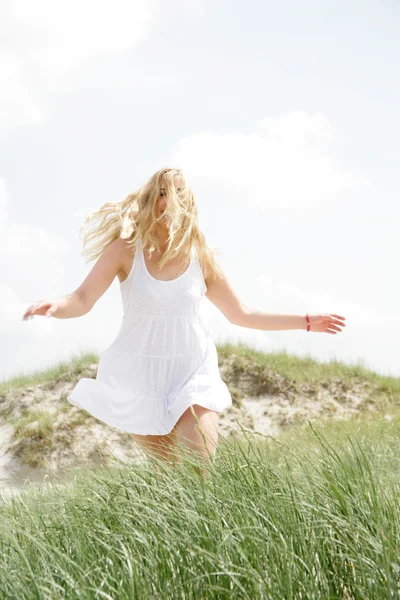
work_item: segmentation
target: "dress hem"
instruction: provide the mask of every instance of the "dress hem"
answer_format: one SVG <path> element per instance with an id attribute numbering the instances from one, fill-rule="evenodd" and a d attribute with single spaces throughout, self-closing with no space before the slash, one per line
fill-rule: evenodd
<path id="1" fill-rule="evenodd" d="M 215 397 L 216 390 L 211 394 L 203 394 L 203 399 L 201 393 L 194 391 L 187 392 L 186 401 L 179 405 L 174 408 L 172 417 L 174 422 L 171 427 L 166 425 L 160 426 L 161 430 L 156 428 L 151 431 L 147 428 L 135 427 L 134 430 L 124 428 L 122 422 L 120 426 L 114 422 L 106 420 L 99 415 L 97 411 L 85 406 L 86 402 L 81 402 L 77 399 L 74 399 L 75 394 L 80 395 L 75 388 L 67 397 L 68 402 L 72 405 L 80 409 L 84 410 L 93 417 L 107 425 L 115 428 L 122 432 L 140 435 L 168 435 L 174 428 L 177 422 L 184 412 L 192 405 L 197 404 L 203 407 L 216 412 L 221 413 L 232 405 L 232 399 L 228 390 L 226 387 L 224 401 L 217 404 L 214 402 L 207 401 L 207 397 Z M 86 380 L 81 378 L 80 385 L 84 385 Z M 225 383 L 221 380 L 222 385 L 225 387 Z M 89 382 L 97 381 L 89 379 Z"/>

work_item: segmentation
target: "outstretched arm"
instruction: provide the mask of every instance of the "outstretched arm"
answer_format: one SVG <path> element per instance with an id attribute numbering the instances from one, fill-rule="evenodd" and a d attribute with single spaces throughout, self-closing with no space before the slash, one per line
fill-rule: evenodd
<path id="1" fill-rule="evenodd" d="M 307 330 L 308 323 L 306 318 L 306 314 L 290 314 L 270 313 L 249 309 L 247 307 L 245 316 L 236 324 L 253 329 L 266 330 L 293 330 L 298 329 Z M 309 314 L 309 321 L 310 326 L 309 331 L 316 332 L 324 332 L 334 334 L 341 331 L 340 327 L 345 327 L 344 317 L 334 314 L 324 313 L 322 314 Z"/>
<path id="2" fill-rule="evenodd" d="M 110 286 L 121 267 L 122 262 L 121 255 L 126 243 L 125 240 L 118 238 L 109 244 L 103 252 L 83 282 L 74 292 L 55 299 L 49 299 L 41 300 L 30 306 L 25 312 L 23 316 L 23 320 L 27 320 L 35 315 L 50 316 L 58 318 L 71 318 L 83 316 L 91 310 L 95 303 L 105 292 Z"/>
<path id="3" fill-rule="evenodd" d="M 264 330 L 293 330 L 300 329 L 307 330 L 307 322 L 305 314 L 289 314 L 269 313 L 252 309 L 245 305 L 238 297 L 234 291 L 227 277 L 224 275 L 206 283 L 207 287 L 206 296 L 225 316 L 232 324 L 253 329 Z M 334 334 L 341 331 L 340 327 L 345 327 L 344 321 L 345 317 L 335 314 L 322 313 L 309 315 L 310 325 L 310 331 L 317 332 L 324 332 Z"/>

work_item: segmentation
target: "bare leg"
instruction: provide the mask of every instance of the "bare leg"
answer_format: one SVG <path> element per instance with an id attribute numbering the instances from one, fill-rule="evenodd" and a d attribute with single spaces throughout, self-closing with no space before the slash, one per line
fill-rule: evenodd
<path id="1" fill-rule="evenodd" d="M 174 428 L 177 445 L 182 443 L 202 457 L 207 465 L 211 463 L 215 454 L 218 442 L 219 430 L 219 413 L 203 407 L 194 403 L 181 416 Z"/>
<path id="2" fill-rule="evenodd" d="M 161 435 L 148 435 L 132 434 L 136 442 L 142 447 L 146 454 L 150 457 L 154 456 L 170 464 L 174 463 L 175 435 L 175 431 L 173 430 L 169 434 Z"/>

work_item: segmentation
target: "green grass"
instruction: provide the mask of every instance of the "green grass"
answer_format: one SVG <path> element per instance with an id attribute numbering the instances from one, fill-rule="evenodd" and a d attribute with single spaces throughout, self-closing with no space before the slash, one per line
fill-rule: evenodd
<path id="1" fill-rule="evenodd" d="M 55 598 L 235 599 L 340 599 L 398 598 L 400 591 L 400 509 L 399 505 L 400 443 L 400 415 L 393 410 L 390 420 L 381 418 L 298 426 L 275 439 L 244 433 L 244 439 L 221 440 L 215 459 L 204 477 L 197 468 L 195 456 L 173 469 L 153 459 L 149 464 L 76 471 L 68 484 L 46 490 L 34 487 L 0 505 L 0 598 Z"/>
<path id="2" fill-rule="evenodd" d="M 355 380 L 370 382 L 376 385 L 378 390 L 400 399 L 400 377 L 394 377 L 381 375 L 364 366 L 362 358 L 357 365 L 348 365 L 337 360 L 324 363 L 317 362 L 312 356 L 299 357 L 284 350 L 270 353 L 253 349 L 246 344 L 240 341 L 236 344 L 228 343 L 216 345 L 220 364 L 233 354 L 235 358 L 235 369 L 245 371 L 250 362 L 260 369 L 265 367 L 294 382 L 301 383 L 305 382 L 316 383 L 332 378 L 337 378 L 346 384 L 352 384 Z M 70 374 L 72 379 L 78 377 L 86 367 L 92 364 L 98 364 L 100 355 L 92 351 L 73 355 L 69 361 L 60 361 L 51 367 L 31 373 L 22 373 L 6 380 L 0 380 L 0 394 L 10 390 L 24 388 L 38 384 L 52 381 L 61 375 Z"/>
<path id="3" fill-rule="evenodd" d="M 73 355 L 71 359 L 67 361 L 59 361 L 52 366 L 48 368 L 37 370 L 31 373 L 22 373 L 12 377 L 0 381 L 0 394 L 5 393 L 12 390 L 16 390 L 45 383 L 51 383 L 59 377 L 66 374 L 70 374 L 72 379 L 78 377 L 86 367 L 93 363 L 98 364 L 100 356 L 94 352 L 87 352 L 79 355 Z"/>
<path id="4" fill-rule="evenodd" d="M 337 360 L 332 360 L 328 362 L 317 362 L 312 356 L 299 357 L 284 350 L 270 353 L 253 349 L 246 344 L 240 341 L 236 344 L 229 343 L 218 345 L 218 354 L 221 361 L 234 354 L 238 364 L 242 358 L 242 368 L 245 369 L 247 364 L 244 359 L 250 359 L 256 366 L 264 366 L 281 375 L 296 382 L 319 382 L 331 378 L 337 378 L 346 383 L 356 380 L 367 381 L 379 385 L 382 391 L 392 392 L 400 396 L 400 377 L 394 377 L 381 375 L 364 366 L 364 362 L 361 358 L 358 364 L 348 365 Z"/>
<path id="5" fill-rule="evenodd" d="M 387 414 L 365 414 L 347 421 L 334 420 L 291 427 L 276 438 L 243 432 L 242 438 L 221 439 L 216 457 L 205 477 L 194 457 L 173 469 L 155 460 L 147 464 L 116 467 L 92 467 L 71 471 L 71 476 L 47 488 L 33 484 L 15 497 L 0 499 L 0 598 L 25 599 L 89 598 L 188 599 L 341 599 L 400 598 L 400 483 L 400 378 L 380 376 L 361 364 L 351 366 L 335 361 L 320 364 L 310 357 L 299 358 L 283 351 L 272 353 L 258 352 L 241 343 L 218 345 L 219 362 L 230 361 L 226 379 L 241 401 L 246 385 L 257 393 L 273 392 L 276 372 L 290 388 L 296 384 L 309 384 L 309 391 L 333 380 L 340 390 L 352 390 L 355 384 L 373 383 L 367 401 Z M 43 383 L 50 391 L 58 382 L 77 381 L 88 365 L 98 363 L 99 355 L 89 352 L 35 373 L 22 374 L 0 383 L 0 394 L 17 398 L 20 390 Z M 14 421 L 18 457 L 38 460 L 55 441 L 53 416 L 39 407 L 33 412 L 22 411 Z M 83 412 L 57 432 L 56 442 L 69 439 L 69 430 L 88 417 Z"/>

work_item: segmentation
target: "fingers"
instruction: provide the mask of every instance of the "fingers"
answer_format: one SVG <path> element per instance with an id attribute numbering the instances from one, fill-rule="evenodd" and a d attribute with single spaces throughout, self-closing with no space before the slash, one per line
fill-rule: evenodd
<path id="1" fill-rule="evenodd" d="M 326 330 L 324 331 L 327 333 L 334 334 L 334 335 L 342 331 L 341 327 L 342 328 L 346 326 L 347 325 L 343 322 L 346 318 L 333 313 L 330 314 L 331 319 Z"/>
<path id="2" fill-rule="evenodd" d="M 28 309 L 24 314 L 22 318 L 22 320 L 25 320 L 32 319 L 34 315 L 34 310 L 32 309 Z"/>
<path id="3" fill-rule="evenodd" d="M 25 312 L 23 316 L 23 320 L 27 320 L 29 318 L 33 318 L 34 313 L 37 305 L 38 303 L 31 305 Z"/>
<path id="4" fill-rule="evenodd" d="M 340 316 L 333 313 L 329 313 L 328 316 L 330 320 L 329 325 L 331 328 L 335 323 L 335 325 L 339 325 L 340 327 L 344 327 L 347 325 L 343 322 L 345 319 L 345 317 Z"/>
<path id="5" fill-rule="evenodd" d="M 331 314 L 331 316 L 335 317 L 340 320 L 344 321 L 346 318 L 342 316 L 340 316 L 336 314 Z"/>
<path id="6" fill-rule="evenodd" d="M 33 318 L 33 316 L 31 312 L 32 311 L 32 307 L 29 307 L 25 312 L 23 315 L 22 320 L 28 320 L 29 318 Z"/>
<path id="7" fill-rule="evenodd" d="M 36 303 L 28 307 L 28 308 L 25 312 L 21 320 L 25 320 L 32 319 L 35 314 L 41 314 L 39 311 L 44 308 L 48 308 L 52 305 L 48 302 L 44 301 L 40 301 Z"/>

